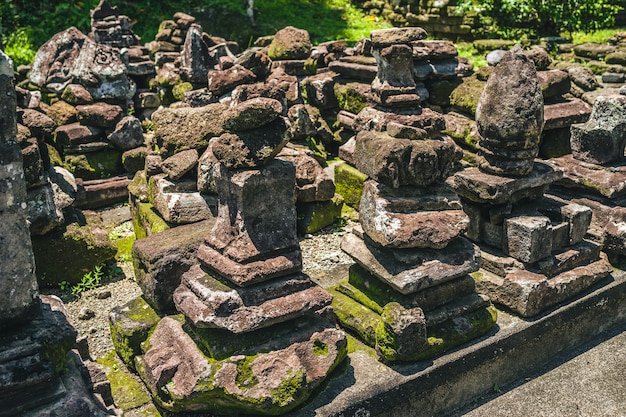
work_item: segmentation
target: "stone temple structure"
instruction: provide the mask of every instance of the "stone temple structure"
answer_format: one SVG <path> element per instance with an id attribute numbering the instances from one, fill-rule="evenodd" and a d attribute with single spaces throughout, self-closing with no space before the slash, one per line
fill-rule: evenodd
<path id="1" fill-rule="evenodd" d="M 0 94 L 2 98 L 0 105 L 0 224 L 0 319 L 0 416 L 53 416 L 59 410 L 64 410 L 63 415 L 70 417 L 108 415 L 93 400 L 82 381 L 80 374 L 76 377 L 78 362 L 70 351 L 75 346 L 76 332 L 64 316 L 62 303 L 58 298 L 39 296 L 35 270 L 35 264 L 26 216 L 26 185 L 20 148 L 17 143 L 16 104 L 16 95 L 13 77 L 13 62 L 0 50 Z"/>
<path id="2" fill-rule="evenodd" d="M 243 101 L 225 111 L 222 123 L 225 132 L 211 141 L 210 149 L 215 157 L 205 173 L 215 185 L 219 201 L 217 218 L 197 252 L 197 263 L 182 275 L 180 284 L 173 293 L 173 302 L 181 315 L 160 318 L 141 298 L 116 309 L 111 314 L 112 336 L 119 355 L 140 374 L 158 404 L 168 410 L 218 413 L 275 414 L 283 413 L 302 403 L 311 393 L 347 355 L 346 335 L 324 320 L 331 302 L 331 295 L 302 272 L 302 257 L 296 234 L 296 211 L 295 206 L 296 168 L 294 163 L 274 158 L 289 140 L 288 122 L 280 115 L 281 104 L 273 99 Z"/>
<path id="3" fill-rule="evenodd" d="M 470 273 L 478 270 L 479 250 L 461 234 L 468 228 L 469 219 L 462 209 L 458 197 L 445 182 L 462 156 L 451 138 L 439 133 L 443 124 L 442 116 L 421 106 L 412 71 L 412 43 L 423 39 L 427 35 L 420 27 L 374 31 L 371 35 L 372 46 L 378 62 L 378 73 L 371 86 L 379 104 L 375 107 L 366 107 L 356 117 L 364 129 L 357 134 L 353 157 L 356 168 L 368 176 L 360 203 L 360 226 L 344 238 L 341 248 L 357 262 L 350 269 L 348 280 L 341 282 L 333 288 L 333 307 L 342 325 L 356 332 L 368 344 L 374 347 L 384 360 L 417 360 L 430 357 L 486 333 L 495 324 L 495 311 L 491 307 L 488 298 L 477 294 Z"/>
<path id="4" fill-rule="evenodd" d="M 622 264 L 626 255 L 626 211 L 624 207 L 626 203 L 626 166 L 624 162 L 624 149 L 626 145 L 626 96 L 622 95 L 599 96 L 594 103 L 592 114 L 586 123 L 571 125 L 571 142 L 572 154 L 550 160 L 551 164 L 564 172 L 563 178 L 556 183 L 557 187 L 553 187 L 553 192 L 566 200 L 589 206 L 593 209 L 592 224 L 590 234 L 603 243 L 603 249 L 609 256 L 613 264 Z"/>
<path id="5" fill-rule="evenodd" d="M 454 176 L 453 184 L 470 219 L 466 236 L 481 246 L 481 270 L 474 274 L 478 290 L 522 316 L 533 316 L 579 293 L 608 275 L 612 267 L 601 253 L 601 246 L 585 239 L 592 215 L 591 209 L 585 206 L 566 203 L 543 195 L 551 184 L 562 178 L 563 173 L 544 163 L 534 161 L 543 124 L 543 99 L 538 82 L 534 65 L 523 53 L 520 47 L 516 46 L 504 55 L 490 77 L 478 103 L 476 118 L 480 138 L 479 167 L 465 169 Z"/>

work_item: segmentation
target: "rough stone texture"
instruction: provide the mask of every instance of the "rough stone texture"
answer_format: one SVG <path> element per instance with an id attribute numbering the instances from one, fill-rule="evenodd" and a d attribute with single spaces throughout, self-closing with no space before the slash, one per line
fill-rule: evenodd
<path id="1" fill-rule="evenodd" d="M 52 138 L 52 135 L 57 125 L 52 119 L 45 114 L 37 110 L 31 109 L 19 109 L 17 112 L 17 122 L 27 127 L 30 131 L 33 137 L 37 138 L 40 143 L 44 140 Z"/>
<path id="2" fill-rule="evenodd" d="M 393 190 L 382 184 L 369 180 L 364 185 L 363 194 L 360 206 L 360 223 L 369 238 L 387 248 L 424 248 L 443 249 L 467 229 L 469 219 L 461 208 L 460 202 L 453 191 L 446 186 L 434 186 L 430 188 L 403 187 Z"/>
<path id="3" fill-rule="evenodd" d="M 3 225 L 0 229 L 0 255 L 3 260 L 0 264 L 1 287 L 0 296 L 0 328 L 18 325 L 23 321 L 30 319 L 39 309 L 38 291 L 34 261 L 25 211 L 27 198 L 21 154 L 16 138 L 16 97 L 13 79 L 13 63 L 8 56 L 0 51 L 0 94 L 3 98 L 0 102 L 0 217 Z"/>
<path id="4" fill-rule="evenodd" d="M 505 240 L 507 243 L 507 254 L 524 262 L 533 263 L 550 255 L 552 248 L 552 240 L 553 236 L 549 229 L 551 222 L 549 218 L 544 216 L 519 216 L 506 219 L 504 227 L 506 232 Z"/>
<path id="5" fill-rule="evenodd" d="M 167 174 L 169 178 L 174 181 L 178 180 L 184 176 L 188 172 L 195 168 L 198 162 L 198 151 L 195 149 L 190 149 L 185 151 L 182 151 L 164 160 L 161 165 L 163 172 Z"/>
<path id="6" fill-rule="evenodd" d="M 120 106 L 108 104 L 103 102 L 93 104 L 81 105 L 76 106 L 78 120 L 81 124 L 95 126 L 105 128 L 110 128 L 115 125 L 121 120 L 123 111 Z"/>
<path id="7" fill-rule="evenodd" d="M 85 144 L 97 141 L 104 137 L 104 133 L 103 129 L 95 126 L 86 126 L 79 123 L 72 123 L 57 127 L 54 133 L 54 142 L 58 148 L 67 149 L 77 148 L 81 144 Z"/>
<path id="8" fill-rule="evenodd" d="M 279 101 L 269 98 L 258 97 L 241 102 L 237 105 L 228 109 L 223 116 L 224 120 L 223 126 L 225 130 L 232 131 L 239 131 L 255 129 L 270 123 L 274 121 L 282 112 L 282 105 Z"/>
<path id="9" fill-rule="evenodd" d="M 318 161 L 306 151 L 297 150 L 293 148 L 286 147 L 281 150 L 277 159 L 294 162 L 296 169 L 296 200 L 301 203 L 306 202 L 327 201 L 333 198 L 335 194 L 335 185 L 332 179 L 324 170 Z"/>
<path id="10" fill-rule="evenodd" d="M 453 180 L 453 186 L 456 192 L 463 198 L 476 203 L 488 203 L 494 205 L 505 204 L 513 204 L 525 198 L 538 198 L 547 190 L 548 186 L 563 177 L 563 172 L 555 169 L 544 163 L 537 162 L 528 177 L 513 178 L 487 174 L 475 168 L 468 168 L 454 175 Z"/>
<path id="11" fill-rule="evenodd" d="M 346 355 L 347 342 L 343 333 L 331 328 L 310 334 L 302 340 L 288 347 L 251 357 L 236 355 L 221 361 L 210 363 L 192 340 L 182 329 L 181 324 L 170 318 L 163 318 L 149 340 L 151 346 L 144 356 L 137 359 L 142 377 L 159 403 L 168 409 L 209 412 L 236 412 L 275 414 L 293 409 L 307 399 L 311 393 Z"/>
<path id="12" fill-rule="evenodd" d="M 624 116 L 626 109 L 626 96 L 618 95 L 598 97 L 594 103 L 593 109 L 590 118 L 585 124 L 571 126 L 571 144 L 573 156 L 579 160 L 596 164 L 606 164 L 623 160 L 626 143 L 626 120 Z"/>
<path id="13" fill-rule="evenodd" d="M 203 195 L 196 191 L 196 181 L 191 180 L 171 181 L 161 175 L 150 177 L 149 192 L 152 190 L 151 201 L 155 208 L 163 218 L 167 222 L 179 224 L 194 223 L 214 216 L 216 209 L 216 200 L 215 196 Z"/>
<path id="14" fill-rule="evenodd" d="M 219 103 L 209 104 L 209 105 L 197 108 L 166 108 L 160 109 L 153 113 L 152 120 L 156 126 L 155 137 L 156 143 L 170 155 L 181 150 L 190 149 L 201 149 L 207 146 L 210 139 L 223 133 L 222 120 L 222 113 L 226 111 L 227 107 L 223 104 Z"/>
<path id="15" fill-rule="evenodd" d="M 117 123 L 113 132 L 108 136 L 108 140 L 117 148 L 124 151 L 139 147 L 144 144 L 143 130 L 141 125 L 141 121 L 136 117 L 132 116 L 125 116 Z"/>
<path id="16" fill-rule="evenodd" d="M 29 190 L 27 197 L 27 204 L 26 211 L 31 235 L 44 235 L 63 223 L 64 219 L 63 213 L 55 204 L 53 190 L 50 184 L 46 183 L 45 185 Z"/>
<path id="17" fill-rule="evenodd" d="M 384 47 L 396 44 L 407 44 L 425 39 L 427 35 L 426 31 L 419 27 L 408 27 L 406 28 L 391 28 L 372 31 L 370 34 L 372 45 L 378 47 Z"/>
<path id="18" fill-rule="evenodd" d="M 74 284 L 80 281 L 84 274 L 92 271 L 94 267 L 114 258 L 117 248 L 110 242 L 99 215 L 93 212 L 75 210 L 66 214 L 66 221 L 64 225 L 43 236 L 33 236 L 33 251 L 36 263 L 38 277 L 42 285 L 56 286 L 62 281 Z"/>
<path id="19" fill-rule="evenodd" d="M 576 267 L 550 278 L 546 278 L 544 275 L 523 270 L 515 270 L 510 272 L 503 278 L 484 270 L 480 270 L 481 279 L 477 281 L 477 289 L 481 292 L 489 294 L 490 298 L 496 303 L 502 304 L 524 317 L 531 317 L 579 293 L 607 276 L 612 271 L 612 267 L 604 257 L 596 261 Z"/>
<path id="20" fill-rule="evenodd" d="M 208 72 L 208 91 L 218 96 L 220 96 L 232 90 L 239 85 L 250 83 L 256 80 L 256 77 L 253 72 L 240 65 L 234 65 L 226 70 L 216 70 Z"/>
<path id="21" fill-rule="evenodd" d="M 536 67 L 537 71 L 546 71 L 552 62 L 552 58 L 551 58 L 549 53 L 544 48 L 540 47 L 533 47 L 525 52 L 526 56 L 527 56 L 532 60 Z"/>
<path id="22" fill-rule="evenodd" d="M 613 199 L 623 197 L 626 193 L 626 166 L 615 166 L 608 169 L 601 165 L 583 162 L 570 155 L 565 156 L 551 159 L 549 163 L 557 169 L 562 170 L 564 175 L 556 184 L 569 188 L 587 191 Z"/>
<path id="23" fill-rule="evenodd" d="M 281 117 L 266 125 L 256 129 L 225 133 L 218 137 L 212 145 L 212 149 L 215 156 L 224 166 L 232 169 L 251 168 L 263 166 L 273 159 L 288 142 L 290 138 L 288 127 L 289 125 L 286 118 Z"/>
<path id="24" fill-rule="evenodd" d="M 185 79 L 195 84 L 205 84 L 208 72 L 213 69 L 217 61 L 214 57 L 209 54 L 209 48 L 203 39 L 202 27 L 197 24 L 192 24 L 187 32 L 184 44 L 181 51 L 181 71 Z"/>
<path id="25" fill-rule="evenodd" d="M 182 277 L 181 285 L 174 292 L 173 297 L 177 310 L 183 313 L 196 327 L 224 329 L 236 334 L 245 333 L 287 321 L 308 314 L 313 314 L 331 303 L 331 295 L 312 281 L 307 275 L 301 274 L 290 275 L 252 286 L 241 288 L 233 284 L 225 284 L 204 271 L 200 266 L 196 265 L 191 267 Z"/>
<path id="26" fill-rule="evenodd" d="M 477 128 L 481 136 L 479 147 L 492 153 L 492 157 L 485 159 L 485 154 L 479 156 L 479 167 L 486 172 L 497 174 L 528 175 L 533 168 L 532 161 L 536 155 L 522 155 L 515 157 L 500 155 L 502 149 L 515 150 L 528 150 L 537 149 L 544 122 L 543 100 L 534 65 L 523 53 L 520 47 L 516 46 L 507 53 L 493 71 L 480 97 L 476 111 Z"/>
<path id="27" fill-rule="evenodd" d="M 215 226 L 206 239 L 206 243 L 200 250 L 199 259 L 207 266 L 240 285 L 248 284 L 300 271 L 301 265 L 301 258 L 296 235 L 296 214 L 294 202 L 295 176 L 295 167 L 292 163 L 275 160 L 258 169 L 242 171 L 237 171 L 221 166 L 215 179 L 219 198 L 218 215 Z"/>
<path id="28" fill-rule="evenodd" d="M 307 59 L 311 52 L 312 45 L 310 40 L 309 33 L 305 30 L 295 28 L 291 26 L 287 26 L 276 33 L 269 46 L 268 55 L 271 60 L 292 60 Z"/>
<path id="29" fill-rule="evenodd" d="M 545 131 L 567 127 L 568 128 L 573 124 L 586 122 L 591 114 L 592 108 L 588 103 L 576 98 L 569 98 L 567 99 L 556 103 L 546 104 L 544 107 L 544 117 L 545 121 L 544 128 L 544 134 L 543 141 L 550 138 L 549 134 Z"/>
<path id="30" fill-rule="evenodd" d="M 131 181 L 127 176 L 121 175 L 99 180 L 92 180 L 84 181 L 81 179 L 77 179 L 77 190 L 75 206 L 79 208 L 96 208 L 108 206 L 128 200 L 128 192 L 127 188 Z"/>
<path id="31" fill-rule="evenodd" d="M 62 100 L 60 100 L 50 106 L 47 111 L 47 115 L 59 126 L 68 124 L 76 121 L 76 116 L 77 112 L 74 106 Z"/>
<path id="32" fill-rule="evenodd" d="M 445 180 L 451 173 L 455 163 L 461 159 L 461 153 L 451 138 L 442 135 L 439 139 L 412 140 L 394 138 L 385 133 L 366 131 L 360 131 L 356 138 L 356 144 L 354 152 L 354 160 L 356 168 L 377 181 L 394 188 L 404 185 L 426 186 Z"/>
<path id="33" fill-rule="evenodd" d="M 207 232 L 213 226 L 214 218 L 203 221 L 166 230 L 135 241 L 132 248 L 134 269 L 137 282 L 142 290 L 143 296 L 149 304 L 159 312 L 171 313 L 176 311 L 172 298 L 173 291 L 180 285 L 182 274 L 188 270 L 191 266 L 197 264 L 197 249 L 203 241 Z"/>
<path id="34" fill-rule="evenodd" d="M 565 94 L 569 93 L 571 85 L 570 77 L 567 71 L 556 69 L 552 70 L 538 71 L 537 76 L 544 99 L 549 99 L 561 96 Z"/>
<path id="35" fill-rule="evenodd" d="M 390 107 L 398 107 L 419 106 L 420 98 L 416 90 L 416 84 L 413 76 L 412 57 L 412 49 L 409 45 L 397 44 L 385 47 L 374 47 L 374 55 L 377 61 L 377 74 L 371 85 L 374 96 L 382 105 Z"/>
<path id="36" fill-rule="evenodd" d="M 297 104 L 290 107 L 288 112 L 288 116 L 291 123 L 291 132 L 294 140 L 306 141 L 307 138 L 312 137 L 317 143 L 329 144 L 335 140 L 333 132 L 322 116 L 319 109 L 307 104 Z"/>
<path id="37" fill-rule="evenodd" d="M 427 108 L 422 108 L 412 109 L 411 114 L 405 114 L 394 112 L 388 112 L 370 107 L 364 107 L 357 115 L 354 124 L 360 130 L 385 131 L 388 124 L 394 122 L 402 125 L 424 129 L 430 134 L 435 134 L 445 129 L 445 120 L 442 114 Z"/>
<path id="38" fill-rule="evenodd" d="M 573 83 L 584 91 L 593 91 L 599 87 L 599 83 L 596 78 L 592 71 L 588 68 L 580 66 L 572 67 L 567 70 Z"/>
<path id="39" fill-rule="evenodd" d="M 89 92 L 86 88 L 79 84 L 68 84 L 63 91 L 61 98 L 68 103 L 73 105 L 88 104 L 93 102 L 93 98 Z"/>
<path id="40" fill-rule="evenodd" d="M 459 277 L 477 270 L 479 265 L 479 253 L 472 243 L 463 238 L 459 238 L 448 245 L 448 250 L 443 251 L 428 249 L 386 249 L 367 238 L 352 233 L 345 236 L 341 245 L 342 250 L 349 254 L 354 260 L 380 279 L 392 286 L 396 290 L 403 294 L 409 294 Z"/>
<path id="41" fill-rule="evenodd" d="M 88 38 L 73 26 L 63 31 L 58 33 L 43 44 L 37 52 L 30 75 L 30 81 L 34 84 L 41 88 L 45 87 L 58 93 L 62 93 L 65 88 L 71 83 L 72 79 L 71 73 L 75 62 L 80 54 L 81 49 Z"/>

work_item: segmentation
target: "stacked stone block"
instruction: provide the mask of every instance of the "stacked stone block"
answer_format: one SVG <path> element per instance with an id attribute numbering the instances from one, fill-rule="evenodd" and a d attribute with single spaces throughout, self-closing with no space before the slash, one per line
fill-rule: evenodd
<path id="1" fill-rule="evenodd" d="M 342 249 L 357 262 L 350 270 L 349 279 L 333 288 L 335 311 L 342 325 L 358 333 L 366 343 L 374 347 L 384 360 L 418 360 L 432 356 L 486 333 L 495 324 L 495 315 L 487 298 L 476 294 L 470 273 L 477 270 L 479 253 L 473 244 L 461 236 L 468 226 L 468 220 L 455 194 L 445 181 L 462 155 L 450 138 L 440 134 L 441 121 L 435 113 L 421 108 L 412 73 L 411 42 L 418 41 L 426 35 L 420 27 L 372 31 L 372 46 L 379 61 L 377 77 L 373 83 L 373 91 L 379 104 L 376 108 L 366 108 L 357 115 L 364 129 L 356 135 L 353 159 L 356 167 L 368 176 L 360 202 L 360 226 L 342 240 Z M 402 51 L 398 60 L 394 52 Z"/>
<path id="2" fill-rule="evenodd" d="M 466 169 L 454 175 L 454 188 L 461 197 L 464 209 L 471 219 L 466 236 L 481 246 L 481 270 L 475 274 L 478 290 L 497 302 L 526 317 L 533 316 L 579 293 L 608 275 L 612 269 L 600 251 L 600 246 L 584 238 L 591 219 L 591 209 L 577 204 L 566 204 L 543 196 L 549 186 L 562 177 L 562 173 L 544 163 L 534 162 L 544 121 L 543 112 L 543 98 L 533 62 L 516 46 L 505 54 L 492 73 L 480 98 L 476 115 L 479 134 L 479 167 Z"/>

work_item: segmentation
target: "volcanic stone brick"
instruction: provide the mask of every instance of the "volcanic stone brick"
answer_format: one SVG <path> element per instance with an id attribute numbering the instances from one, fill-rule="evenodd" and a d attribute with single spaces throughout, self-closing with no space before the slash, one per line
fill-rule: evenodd
<path id="1" fill-rule="evenodd" d="M 123 110 L 120 106 L 99 102 L 99 103 L 84 105 L 80 105 L 76 106 L 78 120 L 81 124 L 95 126 L 105 128 L 111 128 L 117 124 L 117 123 L 122 117 Z"/>
<path id="2" fill-rule="evenodd" d="M 296 60 L 307 59 L 311 52 L 312 47 L 309 34 L 306 30 L 298 29 L 291 26 L 287 26 L 276 33 L 269 47 L 268 54 L 269 58 L 273 60 Z"/>
<path id="3" fill-rule="evenodd" d="M 185 79 L 195 84 L 202 84 L 206 81 L 208 72 L 213 69 L 217 61 L 209 54 L 208 47 L 202 38 L 202 27 L 196 24 L 192 24 L 187 33 L 184 44 L 181 51 L 181 69 Z"/>
<path id="4" fill-rule="evenodd" d="M 223 114 L 224 122 L 223 126 L 225 130 L 232 131 L 238 131 L 255 129 L 270 123 L 274 121 L 282 112 L 282 106 L 280 102 L 270 98 L 259 97 L 247 100 L 240 103 L 236 106 L 230 108 Z"/>
<path id="5" fill-rule="evenodd" d="M 594 103 L 593 109 L 590 118 L 586 123 L 578 125 L 571 125 L 571 140 L 572 154 L 576 159 L 600 165 L 623 160 L 626 143 L 626 117 L 626 96 L 621 95 L 599 96 Z"/>
<path id="6" fill-rule="evenodd" d="M 140 120 L 133 116 L 125 116 L 115 125 L 115 129 L 108 137 L 109 141 L 117 148 L 124 151 L 132 149 L 140 146 L 144 144 L 143 130 Z"/>
<path id="7" fill-rule="evenodd" d="M 520 216 L 511 218 L 505 220 L 505 226 L 507 242 L 506 252 L 511 256 L 524 262 L 532 263 L 537 261 L 550 255 L 552 248 L 552 234 L 549 227 L 551 222 L 549 218 L 544 216 Z"/>
<path id="8" fill-rule="evenodd" d="M 254 73 L 240 65 L 234 65 L 226 70 L 216 70 L 208 72 L 208 91 L 216 95 L 220 96 L 232 90 L 239 85 L 250 83 L 256 80 Z"/>
<path id="9" fill-rule="evenodd" d="M 391 28 L 372 31 L 370 35 L 373 47 L 384 47 L 396 44 L 408 44 L 414 41 L 418 41 L 427 38 L 427 32 L 423 29 L 419 27 L 409 27 L 405 28 Z"/>
<path id="10" fill-rule="evenodd" d="M 163 161 L 161 165 L 163 172 L 167 174 L 170 179 L 174 181 L 180 179 L 188 172 L 195 168 L 198 162 L 198 152 L 194 149 L 191 149 L 179 152 Z"/>
<path id="11" fill-rule="evenodd" d="M 198 257 L 203 264 L 239 285 L 246 285 L 301 271 L 301 257 L 296 232 L 296 213 L 294 201 L 295 179 L 295 166 L 289 162 L 275 160 L 257 169 L 249 170 L 232 170 L 222 165 L 218 168 L 215 179 L 219 198 L 218 217 L 215 226 L 206 239 L 206 244 L 200 248 Z"/>

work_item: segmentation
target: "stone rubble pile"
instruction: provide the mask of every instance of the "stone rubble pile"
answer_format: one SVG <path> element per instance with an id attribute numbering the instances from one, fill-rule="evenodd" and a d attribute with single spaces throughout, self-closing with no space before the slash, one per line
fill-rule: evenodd
<path id="1" fill-rule="evenodd" d="M 544 121 L 543 112 L 543 98 L 534 64 L 522 51 L 520 47 L 515 47 L 506 53 L 491 75 L 479 101 L 476 117 L 480 138 L 479 168 L 466 168 L 454 175 L 453 185 L 470 220 L 466 236 L 481 246 L 481 269 L 475 274 L 478 291 L 487 295 L 494 301 L 525 317 L 533 316 L 583 291 L 609 274 L 613 269 L 601 252 L 601 246 L 584 238 L 592 218 L 591 208 L 576 204 L 568 204 L 543 196 L 551 184 L 562 178 L 563 173 L 544 163 L 534 161 Z"/>

